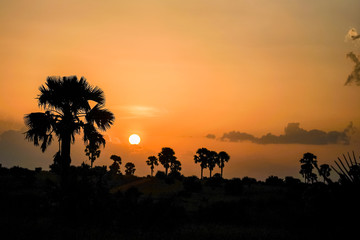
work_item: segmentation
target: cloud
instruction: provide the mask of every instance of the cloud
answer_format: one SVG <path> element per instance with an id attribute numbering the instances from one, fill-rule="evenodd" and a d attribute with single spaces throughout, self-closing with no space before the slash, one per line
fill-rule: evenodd
<path id="1" fill-rule="evenodd" d="M 316 145 L 337 144 L 341 144 L 348 145 L 350 142 L 350 135 L 354 133 L 355 129 L 351 122 L 342 132 L 336 131 L 325 132 L 325 131 L 314 129 L 309 131 L 301 128 L 299 123 L 289 123 L 285 128 L 283 135 L 276 136 L 271 133 L 269 133 L 259 138 L 247 133 L 237 131 L 233 131 L 226 133 L 224 133 L 220 140 L 223 141 L 237 142 L 248 141 L 258 144 L 305 144 Z"/>
<path id="2" fill-rule="evenodd" d="M 351 83 L 355 83 L 356 85 L 360 85 L 360 56 L 358 52 L 360 45 L 360 36 L 355 28 L 351 28 L 348 32 L 345 37 L 345 41 L 347 42 L 351 42 L 352 43 L 354 47 L 353 51 L 349 52 L 346 56 L 354 63 L 354 67 L 350 74 L 349 74 L 346 83 L 345 81 L 345 85 L 350 85 Z"/>
<path id="3" fill-rule="evenodd" d="M 356 40 L 360 39 L 360 36 L 355 28 L 351 28 L 348 32 L 345 37 L 345 41 L 349 41 Z"/>
<path id="4" fill-rule="evenodd" d="M 56 151 L 54 146 L 50 146 L 50 151 L 48 150 L 44 153 L 42 153 L 39 147 L 34 147 L 32 143 L 26 141 L 22 132 L 13 130 L 9 130 L 0 134 L 0 163 L 5 167 L 19 166 L 28 168 L 41 167 L 47 169 L 52 162 L 52 156 Z M 55 143 L 51 145 L 56 145 Z"/>
<path id="5" fill-rule="evenodd" d="M 121 111 L 120 118 L 150 118 L 159 116 L 163 111 L 154 107 L 144 106 L 134 105 L 136 106 L 119 106 L 111 108 L 113 109 L 117 109 Z"/>
<path id="6" fill-rule="evenodd" d="M 7 119 L 0 119 L 0 133 L 2 133 L 8 130 L 18 130 L 25 127 L 24 123 L 15 120 Z"/>
<path id="7" fill-rule="evenodd" d="M 211 139 L 215 139 L 216 137 L 216 135 L 212 134 L 208 134 L 204 137 Z"/>
<path id="8" fill-rule="evenodd" d="M 352 52 L 351 52 L 347 54 L 347 57 L 351 59 L 354 63 L 355 64 L 353 69 L 351 73 L 349 75 L 345 84 L 346 85 L 348 85 L 354 82 L 358 85 L 360 85 L 360 61 L 359 56 Z"/>

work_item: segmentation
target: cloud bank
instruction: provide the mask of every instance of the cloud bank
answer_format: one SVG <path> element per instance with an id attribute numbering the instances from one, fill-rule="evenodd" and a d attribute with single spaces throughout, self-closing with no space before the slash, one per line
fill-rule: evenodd
<path id="1" fill-rule="evenodd" d="M 211 139 L 215 139 L 216 137 L 216 135 L 212 134 L 208 134 L 204 137 Z"/>
<path id="2" fill-rule="evenodd" d="M 315 129 L 309 131 L 301 128 L 299 123 L 289 123 L 285 128 L 284 134 L 277 136 L 269 133 L 261 137 L 256 137 L 250 134 L 242 132 L 236 131 L 231 131 L 223 134 L 223 135 L 219 140 L 223 141 L 238 142 L 249 141 L 258 144 L 303 144 L 316 145 L 337 144 L 341 144 L 348 145 L 350 142 L 350 135 L 355 132 L 352 122 L 341 132 L 337 131 L 333 131 L 327 132 L 321 130 Z"/>
<path id="3" fill-rule="evenodd" d="M 357 51 L 359 50 L 360 42 L 360 33 L 359 35 L 355 28 L 351 28 L 345 37 L 345 40 L 354 44 L 355 50 L 357 52 L 352 51 L 350 52 L 346 55 L 354 64 L 353 70 L 352 71 L 348 76 L 347 80 L 344 85 L 350 85 L 348 84 L 355 83 L 356 85 L 360 85 L 360 56 Z"/>

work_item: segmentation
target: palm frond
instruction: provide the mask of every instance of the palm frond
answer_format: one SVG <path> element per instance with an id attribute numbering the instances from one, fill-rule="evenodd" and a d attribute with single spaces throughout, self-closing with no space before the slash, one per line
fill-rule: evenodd
<path id="1" fill-rule="evenodd" d="M 28 131 L 25 132 L 25 137 L 28 141 L 32 141 L 33 142 L 35 146 L 38 146 L 42 141 L 41 145 L 41 148 L 43 152 L 46 150 L 47 146 L 51 144 L 52 140 L 52 133 L 54 129 L 55 122 L 54 120 L 54 116 L 47 112 L 46 113 L 36 112 L 37 113 L 32 113 L 25 116 L 24 120 L 27 127 L 28 127 Z"/>
<path id="2" fill-rule="evenodd" d="M 85 117 L 88 123 L 92 124 L 95 123 L 99 129 L 104 131 L 111 127 L 115 119 L 114 115 L 109 110 L 102 108 L 103 107 L 99 104 L 98 104 L 92 108 L 86 115 Z"/>

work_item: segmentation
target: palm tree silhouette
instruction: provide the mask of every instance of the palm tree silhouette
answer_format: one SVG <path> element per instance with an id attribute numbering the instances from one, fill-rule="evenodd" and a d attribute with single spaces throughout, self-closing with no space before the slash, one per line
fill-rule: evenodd
<path id="1" fill-rule="evenodd" d="M 127 162 L 125 165 L 125 174 L 128 175 L 134 175 L 136 168 L 135 170 L 135 166 L 134 163 L 130 162 Z"/>
<path id="2" fill-rule="evenodd" d="M 91 163 L 91 169 L 93 166 L 93 162 L 97 159 L 95 158 L 99 158 L 101 152 L 99 149 L 102 144 L 104 148 L 106 142 L 102 134 L 98 133 L 94 127 L 94 126 L 89 125 L 84 128 L 84 141 L 85 141 L 89 142 L 85 149 L 86 156 L 88 156 Z"/>
<path id="3" fill-rule="evenodd" d="M 302 159 L 300 159 L 300 163 L 302 163 L 300 173 L 304 178 L 305 179 L 305 183 L 311 181 L 312 183 L 317 180 L 317 176 L 312 171 L 315 165 L 316 168 L 317 166 L 317 157 L 313 154 L 308 152 L 304 154 Z"/>
<path id="4" fill-rule="evenodd" d="M 208 156 L 210 152 L 207 148 L 199 148 L 196 153 L 196 155 L 194 155 L 194 159 L 195 163 L 200 163 L 201 171 L 201 179 L 203 179 L 203 169 L 208 167 Z"/>
<path id="5" fill-rule="evenodd" d="M 68 77 L 48 77 L 45 84 L 39 88 L 40 92 L 37 99 L 39 106 L 46 111 L 27 114 L 24 119 L 28 129 L 25 134 L 26 139 L 33 142 L 35 146 L 40 145 L 43 152 L 46 150 L 47 146 L 51 144 L 53 139 L 53 133 L 58 138 L 60 146 L 60 165 L 62 174 L 66 175 L 70 166 L 71 161 L 70 154 L 71 145 L 75 140 L 75 134 L 79 134 L 82 128 L 84 131 L 84 141 L 86 142 L 90 139 L 89 132 L 95 132 L 101 135 L 98 130 L 104 131 L 111 127 L 114 121 L 114 114 L 103 108 L 105 102 L 104 93 L 100 88 L 91 86 L 83 76 L 79 81 L 76 76 L 70 76 Z M 89 101 L 93 101 L 97 104 L 93 107 L 91 107 Z"/>
<path id="6" fill-rule="evenodd" d="M 324 179 L 324 183 L 325 183 L 330 175 L 331 168 L 330 167 L 328 164 L 324 164 L 320 165 L 319 173 Z"/>
<path id="7" fill-rule="evenodd" d="M 146 162 L 149 167 L 150 165 L 151 171 L 151 176 L 153 176 L 154 166 L 157 166 L 158 164 L 158 159 L 154 156 L 149 156 L 147 161 Z"/>
<path id="8" fill-rule="evenodd" d="M 181 169 L 182 169 L 181 166 L 181 162 L 179 160 L 175 160 L 171 162 L 170 167 L 171 173 L 180 173 Z"/>
<path id="9" fill-rule="evenodd" d="M 164 166 L 165 170 L 166 177 L 168 174 L 168 170 L 172 162 L 176 161 L 177 157 L 176 159 L 175 153 L 173 149 L 168 147 L 164 147 L 160 153 L 158 154 L 159 160 L 160 163 Z"/>
<path id="10" fill-rule="evenodd" d="M 221 170 L 221 178 L 223 178 L 223 169 L 225 165 L 225 162 L 228 162 L 230 158 L 230 157 L 225 151 L 221 151 L 220 153 L 219 151 L 218 158 L 218 165 Z"/>
<path id="11" fill-rule="evenodd" d="M 208 166 L 210 173 L 210 179 L 212 176 L 212 172 L 214 168 L 218 163 L 219 160 L 217 152 L 213 151 L 210 151 L 208 155 Z"/>

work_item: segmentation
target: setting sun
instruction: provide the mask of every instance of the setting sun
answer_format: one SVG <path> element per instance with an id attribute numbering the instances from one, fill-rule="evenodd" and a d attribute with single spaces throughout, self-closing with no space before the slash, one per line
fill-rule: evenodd
<path id="1" fill-rule="evenodd" d="M 141 139 L 140 140 L 140 136 L 136 134 L 132 134 L 129 138 L 129 140 L 130 144 L 135 145 L 139 144 Z"/>

